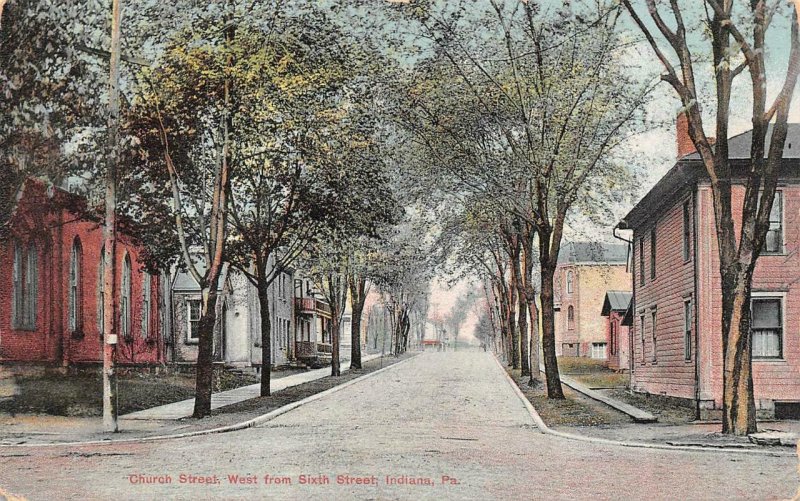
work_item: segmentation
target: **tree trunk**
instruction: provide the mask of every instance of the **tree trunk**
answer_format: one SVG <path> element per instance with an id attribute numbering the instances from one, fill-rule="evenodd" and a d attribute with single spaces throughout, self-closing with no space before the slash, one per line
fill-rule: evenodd
<path id="1" fill-rule="evenodd" d="M 271 315 L 269 299 L 269 290 L 265 280 L 257 285 L 257 290 L 260 310 L 261 358 L 260 396 L 271 396 L 271 357 L 272 353 L 271 338 Z"/>
<path id="2" fill-rule="evenodd" d="M 512 263 L 513 275 L 513 284 L 517 289 L 517 314 L 518 318 L 517 323 L 519 331 L 520 340 L 521 376 L 530 376 L 531 372 L 528 349 L 529 349 L 528 326 L 527 318 L 528 310 L 524 289 L 524 284 L 521 278 L 521 272 L 519 258 L 519 254 Z"/>
<path id="3" fill-rule="evenodd" d="M 529 385 L 533 385 L 539 377 L 540 371 L 539 335 L 539 312 L 534 299 L 529 302 L 528 306 L 529 310 L 531 330 L 530 341 L 530 363 L 531 367 Z"/>
<path id="4" fill-rule="evenodd" d="M 737 271 L 735 266 L 733 271 L 723 272 L 722 302 L 723 380 L 723 425 L 722 432 L 727 434 L 746 435 L 757 431 L 751 357 L 750 302 L 752 273 L 745 270 Z"/>
<path id="5" fill-rule="evenodd" d="M 337 377 L 341 375 L 340 366 L 340 349 L 339 345 L 340 337 L 340 313 L 337 308 L 332 307 L 331 330 L 332 355 L 331 364 L 331 376 Z"/>
<path id="6" fill-rule="evenodd" d="M 564 396 L 560 381 L 555 345 L 554 296 L 554 282 L 555 266 L 550 263 L 543 263 L 541 267 L 542 277 L 541 294 L 542 338 L 542 346 L 544 354 L 545 372 L 547 387 L 548 398 L 563 400 Z"/>
<path id="7" fill-rule="evenodd" d="M 213 340 L 216 317 L 217 290 L 219 275 L 219 270 L 212 277 L 209 288 L 203 289 L 202 311 L 199 323 L 198 353 L 196 365 L 196 385 L 193 418 L 202 418 L 211 414 L 211 401 L 213 382 Z"/>
<path id="8" fill-rule="evenodd" d="M 506 314 L 510 337 L 511 368 L 515 369 L 521 368 L 520 367 L 519 334 L 515 317 L 515 307 L 517 300 L 517 296 L 514 283 L 512 282 L 509 286 L 509 298 L 506 305 L 507 309 Z"/>
<path id="9" fill-rule="evenodd" d="M 539 313 L 536 304 L 536 295 L 533 281 L 534 257 L 533 244 L 534 246 L 533 235 L 532 231 L 527 231 L 521 236 L 522 244 L 522 292 L 529 315 L 530 361 L 530 379 L 529 383 L 533 384 L 535 380 L 539 377 L 540 355 L 539 342 Z"/>
<path id="10" fill-rule="evenodd" d="M 352 307 L 351 332 L 351 356 L 350 369 L 362 369 L 361 350 L 361 325 L 364 306 L 366 299 L 366 278 L 351 276 L 349 281 L 351 302 Z"/>

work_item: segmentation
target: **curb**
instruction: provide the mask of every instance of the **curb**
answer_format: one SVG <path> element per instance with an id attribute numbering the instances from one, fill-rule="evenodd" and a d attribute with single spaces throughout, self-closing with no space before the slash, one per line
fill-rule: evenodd
<path id="1" fill-rule="evenodd" d="M 138 443 L 177 439 L 237 431 L 258 426 L 304 405 L 336 392 L 414 359 L 419 355 L 414 355 L 406 359 L 361 376 L 295 402 L 291 403 L 262 415 L 242 422 L 210 429 L 169 435 L 164 435 L 116 440 L 99 440 L 57 443 L 23 444 L 16 444 L 0 445 L 0 449 L 9 448 L 30 448 L 99 445 L 105 445 Z"/>
<path id="2" fill-rule="evenodd" d="M 795 457 L 798 453 L 792 452 L 752 450 L 737 448 L 713 448 L 694 446 L 672 446 L 664 444 L 656 444 L 643 442 L 623 441 L 592 437 L 553 430 L 547 426 L 538 413 L 505 369 L 495 354 L 492 353 L 494 360 L 517 396 L 522 402 L 541 433 L 550 435 L 565 439 L 590 443 L 623 447 L 677 451 L 684 451 L 718 453 L 732 453 L 779 457 Z"/>

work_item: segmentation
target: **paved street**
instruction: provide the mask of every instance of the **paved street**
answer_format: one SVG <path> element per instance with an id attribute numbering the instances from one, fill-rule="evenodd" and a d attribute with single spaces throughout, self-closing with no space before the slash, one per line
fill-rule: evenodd
<path id="1" fill-rule="evenodd" d="M 768 499 L 791 497 L 799 485 L 795 458 L 636 449 L 571 441 L 540 434 L 489 353 L 426 353 L 288 413 L 258 428 L 232 433 L 153 443 L 72 448 L 0 448 L 0 485 L 12 493 L 34 499 L 396 499 Z M 254 483 L 232 484 L 229 475 L 254 476 Z M 303 475 L 319 481 L 320 485 L 302 484 Z M 430 479 L 434 485 L 410 485 L 412 479 L 423 483 Z M 168 483 L 143 483 L 157 478 Z M 376 486 L 356 483 L 374 481 Z"/>

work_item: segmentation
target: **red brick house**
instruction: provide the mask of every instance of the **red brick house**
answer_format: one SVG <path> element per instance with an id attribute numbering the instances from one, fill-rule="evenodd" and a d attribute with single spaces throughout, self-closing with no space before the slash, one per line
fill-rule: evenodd
<path id="1" fill-rule="evenodd" d="M 635 391 L 672 396 L 693 402 L 700 417 L 718 415 L 722 405 L 722 377 L 721 302 L 718 252 L 711 187 L 700 159 L 690 146 L 685 120 L 678 120 L 678 162 L 632 210 L 617 227 L 633 231 L 633 301 L 631 309 L 633 349 L 631 384 Z M 786 142 L 781 176 L 770 220 L 770 229 L 765 248 L 755 268 L 752 299 L 753 372 L 756 404 L 760 416 L 781 416 L 796 411 L 800 400 L 800 283 L 800 228 L 796 218 L 800 211 L 800 124 L 791 124 Z M 751 132 L 730 138 L 729 146 L 732 170 L 743 178 L 749 163 Z M 741 207 L 745 187 L 741 182 L 733 186 L 733 207 Z M 737 226 L 742 218 L 734 213 Z"/>
<path id="2" fill-rule="evenodd" d="M 601 315 L 607 318 L 606 341 L 608 348 L 607 367 L 625 372 L 630 370 L 630 328 L 622 323 L 632 299 L 632 293 L 627 291 L 607 291 L 601 312 Z"/>
<path id="3" fill-rule="evenodd" d="M 101 362 L 101 325 L 104 314 L 101 297 L 105 294 L 102 284 L 102 225 L 85 211 L 85 200 L 37 179 L 28 179 L 18 193 L 16 205 L 3 231 L 0 241 L 0 266 L 7 272 L 0 274 L 0 363 L 39 363 L 57 365 Z M 158 364 L 163 362 L 162 320 L 160 316 L 161 290 L 159 277 L 144 272 L 139 262 L 142 251 L 131 236 L 120 232 L 117 247 L 117 289 L 113 293 L 119 295 L 117 364 Z"/>

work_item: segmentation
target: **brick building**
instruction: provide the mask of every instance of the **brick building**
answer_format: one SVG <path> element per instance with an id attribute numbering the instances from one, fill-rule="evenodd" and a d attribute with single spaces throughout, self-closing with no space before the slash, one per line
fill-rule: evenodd
<path id="1" fill-rule="evenodd" d="M 101 362 L 103 308 L 102 296 L 111 292 L 103 290 L 102 277 L 103 272 L 102 257 L 103 242 L 101 221 L 85 208 L 85 200 L 32 177 L 24 183 L 17 196 L 17 201 L 0 241 L 0 265 L 5 272 L 0 275 L 0 363 L 41 363 L 53 365 L 67 365 Z M 161 364 L 164 360 L 161 307 L 163 296 L 159 277 L 145 272 L 139 260 L 143 251 L 129 232 L 118 232 L 116 252 L 117 287 L 113 293 L 119 298 L 117 363 L 132 365 Z"/>
<path id="2" fill-rule="evenodd" d="M 623 323 L 625 314 L 629 308 L 632 298 L 632 293 L 628 291 L 607 291 L 602 308 L 601 315 L 607 318 L 606 335 L 608 367 L 620 371 L 630 371 L 630 348 L 631 344 L 629 327 Z"/>
<path id="3" fill-rule="evenodd" d="M 633 369 L 630 383 L 635 391 L 673 396 L 693 402 L 701 416 L 718 415 L 722 405 L 722 372 L 721 305 L 719 261 L 711 187 L 699 156 L 691 149 L 685 120 L 678 120 L 678 143 L 679 159 L 675 165 L 619 224 L 619 228 L 633 230 L 633 303 L 632 307 Z M 770 229 L 765 247 L 755 269 L 752 298 L 753 373 L 756 403 L 760 416 L 781 415 L 796 408 L 800 398 L 800 336 L 800 253 L 800 231 L 795 215 L 800 214 L 800 125 L 791 123 L 786 143 L 780 180 L 770 219 Z M 729 154 L 734 175 L 743 180 L 749 166 L 751 131 L 729 139 Z M 732 187 L 735 224 L 740 225 L 744 185 L 742 180 Z"/>
<path id="4" fill-rule="evenodd" d="M 623 290 L 630 288 L 630 275 L 627 270 L 627 249 L 626 245 L 580 242 L 571 242 L 564 245 L 561 250 L 554 280 L 556 310 L 555 327 L 555 335 L 557 356 L 580 356 L 606 360 L 608 353 L 608 344 L 606 339 L 607 323 L 601 312 L 606 292 L 609 288 Z"/>

